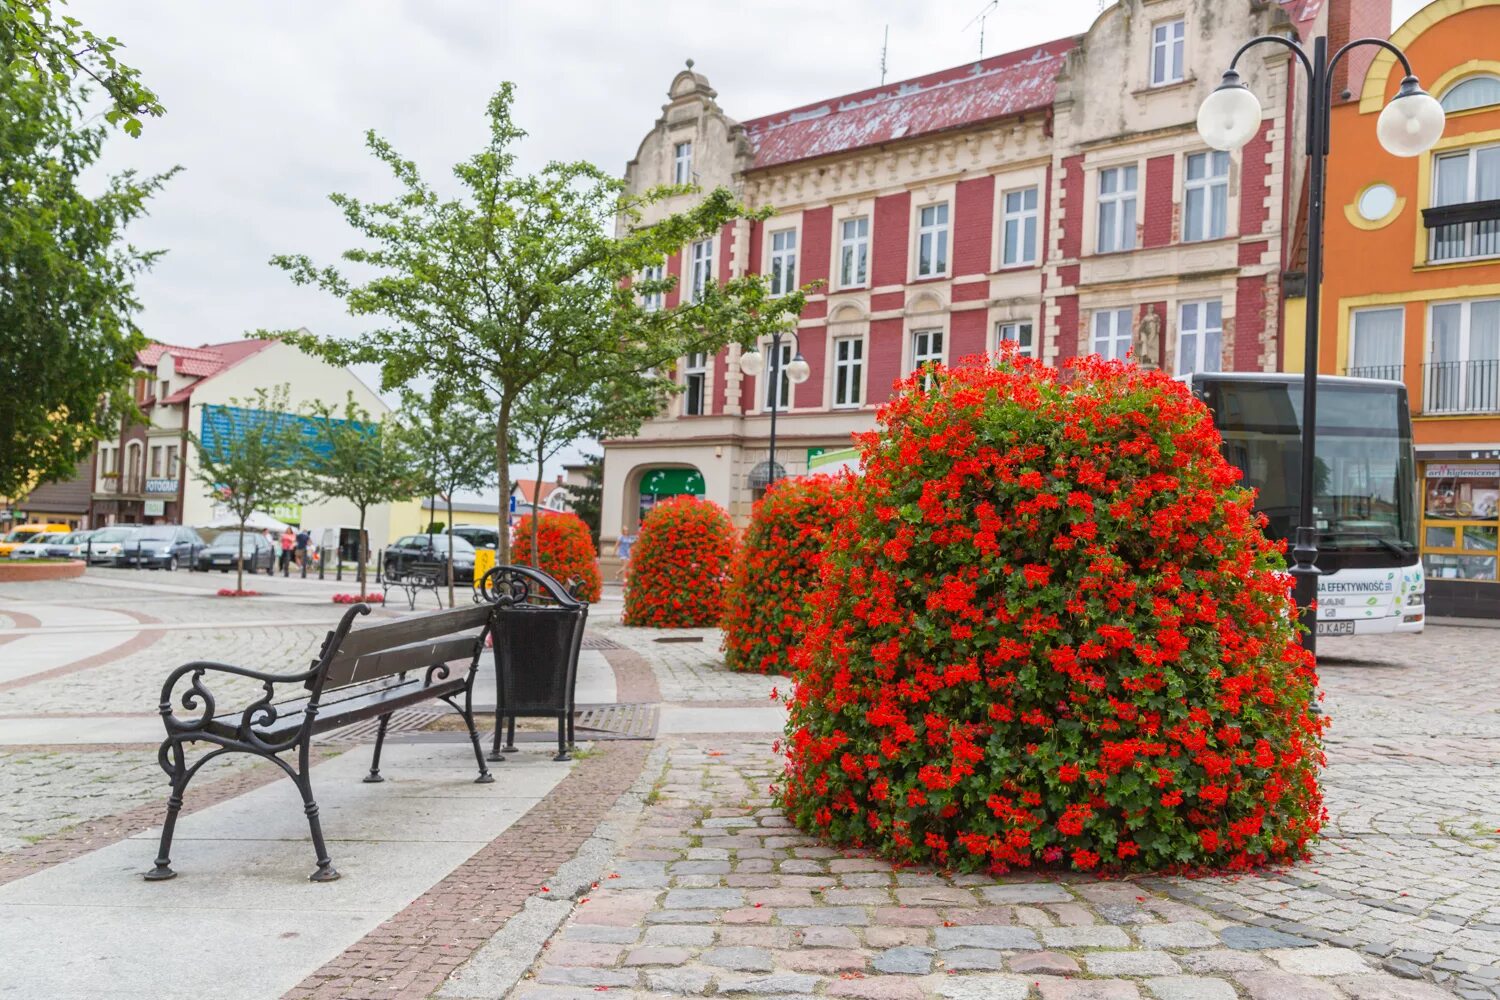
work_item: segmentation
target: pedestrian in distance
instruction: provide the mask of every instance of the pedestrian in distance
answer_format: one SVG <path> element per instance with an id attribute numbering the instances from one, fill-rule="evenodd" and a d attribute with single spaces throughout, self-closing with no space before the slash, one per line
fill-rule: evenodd
<path id="1" fill-rule="evenodd" d="M 300 567 L 306 567 L 310 540 L 310 533 L 307 529 L 303 528 L 296 533 L 295 540 L 295 550 L 296 564 Z"/>
<path id="2" fill-rule="evenodd" d="M 289 575 L 289 566 L 293 556 L 293 552 L 296 542 L 296 537 L 291 527 L 287 525 L 280 538 L 280 567 L 283 576 Z"/>

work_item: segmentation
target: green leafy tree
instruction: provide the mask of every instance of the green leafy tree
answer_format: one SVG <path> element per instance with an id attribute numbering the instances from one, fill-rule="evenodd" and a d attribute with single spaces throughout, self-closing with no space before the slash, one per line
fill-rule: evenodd
<path id="1" fill-rule="evenodd" d="M 330 197 L 365 244 L 343 252 L 342 259 L 358 268 L 358 277 L 295 254 L 271 258 L 299 285 L 317 286 L 344 301 L 350 313 L 378 323 L 351 340 L 321 340 L 300 332 L 279 335 L 337 364 L 376 363 L 387 391 L 425 376 L 440 392 L 486 398 L 490 407 L 495 467 L 502 481 L 510 481 L 511 435 L 519 407 L 567 370 L 582 366 L 623 379 L 665 369 L 690 352 L 712 353 L 731 342 L 748 343 L 799 315 L 805 300 L 801 291 L 773 299 L 760 276 L 745 276 L 697 290 L 673 309 L 648 310 L 636 293 L 667 291 L 677 279 L 634 280 L 694 240 L 716 236 L 727 223 L 753 214 L 724 188 L 708 193 L 691 209 L 645 224 L 646 210 L 689 187 L 663 187 L 639 194 L 628 191 L 623 181 L 588 162 L 553 162 L 530 176 L 516 173 L 514 145 L 525 135 L 511 120 L 513 87 L 507 82 L 488 103 L 489 137 L 483 149 L 453 169 L 463 195 L 443 199 L 387 141 L 369 132 L 366 145 L 391 171 L 401 190 L 392 201 L 368 203 L 341 193 Z M 507 514 L 501 505 L 499 561 L 511 558 Z"/>
<path id="2" fill-rule="evenodd" d="M 454 522 L 453 499 L 454 492 L 483 490 L 496 481 L 491 449 L 489 422 L 475 407 L 463 402 L 451 402 L 434 393 L 424 397 L 409 392 L 403 396 L 403 430 L 419 471 L 419 490 L 422 495 L 441 496 L 445 500 L 447 521 L 442 526 L 451 529 Z M 448 533 L 448 598 L 450 607 L 455 606 L 453 571 L 453 534 Z M 439 521 L 429 524 L 429 533 L 435 533 Z"/>
<path id="3" fill-rule="evenodd" d="M 286 385 L 271 390 L 259 389 L 252 398 L 230 400 L 233 405 L 231 431 L 227 436 L 215 437 L 209 447 L 196 435 L 189 435 L 198 457 L 194 476 L 210 488 L 217 499 L 235 518 L 238 531 L 236 590 L 244 590 L 243 565 L 245 526 L 253 514 L 277 506 L 298 503 L 309 490 L 305 469 L 306 453 L 301 421 L 288 411 Z"/>
<path id="4" fill-rule="evenodd" d="M 147 343 L 136 325 L 135 280 L 160 254 L 136 249 L 124 241 L 124 228 L 145 212 L 148 199 L 162 187 L 172 172 L 146 177 L 129 172 L 89 180 L 94 196 L 82 192 L 79 179 L 99 160 L 108 126 L 84 124 L 84 91 L 73 82 L 80 71 L 122 83 L 121 95 L 134 94 L 133 73 L 113 62 L 112 41 L 102 57 L 76 25 L 56 18 L 42 0 L 0 0 L 0 385 L 0 495 L 21 495 L 40 481 L 70 476 L 95 442 L 138 414 L 130 392 L 135 354 Z M 81 43 L 66 55 L 67 40 Z"/>
<path id="5" fill-rule="evenodd" d="M 321 400 L 309 406 L 308 414 L 314 427 L 308 462 L 320 498 L 348 500 L 358 511 L 358 575 L 361 597 L 366 596 L 368 549 L 365 528 L 369 508 L 382 504 L 408 500 L 418 495 L 422 487 L 422 468 L 396 421 L 377 421 L 349 394 L 341 410 Z"/>
<path id="6" fill-rule="evenodd" d="M 587 454 L 583 456 L 584 483 L 569 485 L 570 505 L 573 511 L 589 528 L 592 540 L 597 549 L 599 543 L 602 509 L 603 460 L 601 456 Z"/>

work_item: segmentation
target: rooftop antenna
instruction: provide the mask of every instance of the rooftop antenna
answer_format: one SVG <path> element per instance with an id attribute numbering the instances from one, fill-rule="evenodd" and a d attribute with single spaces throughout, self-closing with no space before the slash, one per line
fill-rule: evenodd
<path id="1" fill-rule="evenodd" d="M 884 36 L 881 53 L 880 62 L 880 85 L 883 86 L 887 72 L 887 59 L 889 35 L 889 25 L 887 24 L 884 29 Z"/>
<path id="2" fill-rule="evenodd" d="M 991 0 L 984 7 L 965 27 L 965 32 L 977 23 L 979 27 L 979 57 L 983 59 L 985 25 L 987 18 L 999 6 L 999 0 Z"/>

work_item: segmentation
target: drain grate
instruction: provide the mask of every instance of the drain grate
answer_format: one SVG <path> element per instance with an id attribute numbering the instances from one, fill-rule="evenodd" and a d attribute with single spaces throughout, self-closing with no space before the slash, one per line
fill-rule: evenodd
<path id="1" fill-rule="evenodd" d="M 586 731 L 590 738 L 650 740 L 655 738 L 659 721 L 659 707 L 652 704 L 611 704 L 585 707 L 579 710 L 575 724 L 575 731 L 581 739 Z"/>
<path id="2" fill-rule="evenodd" d="M 586 649 L 600 650 L 609 649 L 620 649 L 624 647 L 610 639 L 602 636 L 593 636 L 585 634 L 581 643 L 581 648 Z"/>
<path id="3" fill-rule="evenodd" d="M 401 733 L 409 733 L 419 731 L 440 717 L 451 713 L 446 710 L 413 708 L 398 710 L 392 713 L 387 729 L 387 737 Z M 322 741 L 352 743 L 373 741 L 378 731 L 379 718 L 372 718 L 332 731 L 321 737 Z M 468 739 L 465 732 L 463 738 Z"/>

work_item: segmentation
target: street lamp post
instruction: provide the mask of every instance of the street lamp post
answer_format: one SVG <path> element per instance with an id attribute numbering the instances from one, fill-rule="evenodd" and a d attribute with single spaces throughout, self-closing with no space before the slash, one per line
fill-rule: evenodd
<path id="1" fill-rule="evenodd" d="M 1294 594 L 1305 631 L 1304 646 L 1315 653 L 1318 535 L 1313 504 L 1320 294 L 1322 275 L 1326 164 L 1329 148 L 1333 69 L 1353 48 L 1373 45 L 1390 51 L 1401 63 L 1406 74 L 1398 92 L 1378 117 L 1377 136 L 1384 149 L 1398 157 L 1415 157 L 1428 150 L 1442 135 L 1446 116 L 1438 102 L 1422 90 L 1405 54 L 1397 46 L 1378 38 L 1360 38 L 1343 45 L 1330 59 L 1326 37 L 1315 38 L 1311 59 L 1296 43 L 1282 36 L 1267 35 L 1250 40 L 1236 52 L 1218 87 L 1202 104 L 1197 119 L 1198 132 L 1210 147 L 1227 152 L 1241 148 L 1258 132 L 1263 118 L 1260 103 L 1234 70 L 1242 54 L 1261 43 L 1285 46 L 1298 58 L 1309 76 L 1306 154 L 1309 159 L 1308 247 L 1301 450 L 1299 519 L 1293 551 Z"/>
<path id="2" fill-rule="evenodd" d="M 795 355 L 786 366 L 785 374 L 791 384 L 800 384 L 808 379 L 810 372 L 810 366 L 800 353 L 800 342 L 795 331 L 778 330 L 772 335 L 771 348 L 772 355 L 770 389 L 771 395 L 769 440 L 769 452 L 767 488 L 777 480 L 776 449 L 777 417 L 781 406 L 781 342 L 786 333 L 790 331 L 795 347 Z M 740 356 L 739 363 L 742 372 L 753 377 L 765 370 L 765 359 L 759 350 L 753 348 Z"/>

